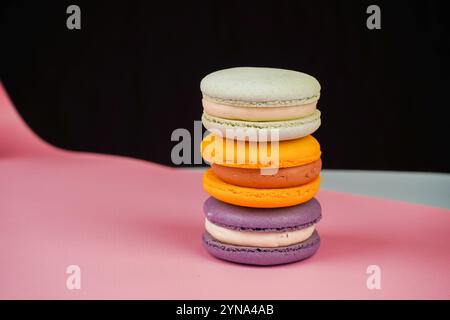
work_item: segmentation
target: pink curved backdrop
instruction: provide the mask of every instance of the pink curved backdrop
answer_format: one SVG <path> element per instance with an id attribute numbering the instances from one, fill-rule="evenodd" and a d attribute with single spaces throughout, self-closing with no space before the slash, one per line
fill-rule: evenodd
<path id="1" fill-rule="evenodd" d="M 202 204 L 208 195 L 201 188 L 201 173 L 169 168 L 146 162 L 122 157 L 73 152 L 58 149 L 42 141 L 23 123 L 0 84 L 0 298 L 7 299 L 80 299 L 102 298 L 145 299 L 298 299 L 320 298 L 371 299 L 450 298 L 450 210 L 321 190 L 317 198 L 322 202 L 324 218 L 318 228 L 322 238 L 322 247 L 314 257 L 303 262 L 275 267 L 257 267 L 238 265 L 217 260 L 207 254 L 201 246 L 200 237 L 203 230 Z M 77 264 L 81 270 L 81 290 L 69 290 L 66 286 L 66 267 Z M 381 269 L 381 290 L 369 290 L 366 285 L 368 265 L 378 265 Z"/>

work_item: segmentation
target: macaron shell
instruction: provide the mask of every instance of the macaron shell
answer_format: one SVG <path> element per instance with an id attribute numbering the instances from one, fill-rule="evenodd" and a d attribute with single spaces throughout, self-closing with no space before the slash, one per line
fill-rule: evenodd
<path id="1" fill-rule="evenodd" d="M 320 245 L 320 238 L 318 232 L 314 231 L 310 238 L 303 242 L 293 245 L 284 247 L 272 248 L 262 248 L 238 246 L 222 243 L 211 237 L 207 232 L 204 233 L 202 238 L 204 248 L 212 255 L 220 259 L 242 264 L 257 265 L 276 265 L 290 263 L 303 260 L 312 256 L 318 249 Z"/>
<path id="2" fill-rule="evenodd" d="M 279 168 L 299 166 L 313 162 L 320 159 L 321 154 L 320 145 L 316 139 L 310 135 L 298 139 L 282 141 L 278 142 L 278 163 L 269 163 L 259 155 L 266 153 L 272 148 L 271 142 L 267 142 L 266 151 L 260 150 L 261 143 L 251 142 L 239 142 L 244 145 L 245 158 L 239 161 L 238 154 L 238 142 L 234 140 L 226 139 L 222 137 L 218 137 L 214 134 L 210 134 L 201 141 L 201 153 L 204 160 L 209 163 L 215 163 L 226 166 L 241 168 L 258 169 L 258 168 L 279 167 Z M 227 149 L 233 150 L 233 154 L 227 160 Z M 216 146 L 215 139 L 221 139 Z M 275 147 L 273 151 L 276 152 Z"/>
<path id="3" fill-rule="evenodd" d="M 202 117 L 202 122 L 205 128 L 209 130 L 215 129 L 220 131 L 222 136 L 227 136 L 227 130 L 239 130 L 240 135 L 235 135 L 237 140 L 243 140 L 258 141 L 262 137 L 271 137 L 271 130 L 277 130 L 279 140 L 291 140 L 307 136 L 315 132 L 321 126 L 320 111 L 316 110 L 313 114 L 306 117 L 292 120 L 263 122 L 232 120 L 219 118 L 204 113 Z"/>
<path id="4" fill-rule="evenodd" d="M 318 100 L 320 93 L 320 84 L 315 78 L 307 74 L 292 70 L 258 67 L 240 67 L 216 71 L 205 76 L 201 81 L 200 88 L 205 98 L 231 105 L 262 106 L 293 105 L 307 103 Z"/>
<path id="5" fill-rule="evenodd" d="M 311 163 L 296 167 L 280 168 L 274 175 L 262 175 L 261 170 L 257 169 L 236 168 L 212 164 L 212 169 L 214 173 L 218 178 L 227 183 L 243 187 L 258 188 L 283 188 L 299 186 L 310 182 L 319 176 L 322 163 L 320 159 Z"/>
<path id="6" fill-rule="evenodd" d="M 206 219 L 215 224 L 230 229 L 240 231 L 265 232 L 275 232 L 292 231 L 308 227 L 319 222 L 321 218 L 321 204 L 314 198 L 304 203 L 299 205 L 281 208 L 254 208 L 237 206 L 220 201 L 210 196 L 204 203 L 203 210 Z"/>
<path id="7" fill-rule="evenodd" d="M 225 202 L 240 206 L 259 208 L 273 208 L 293 206 L 311 200 L 318 191 L 320 184 L 320 176 L 308 183 L 297 187 L 272 189 L 260 189 L 236 186 L 225 182 L 214 175 L 212 169 L 208 169 L 203 176 L 203 186 L 206 192 L 215 198 Z"/>

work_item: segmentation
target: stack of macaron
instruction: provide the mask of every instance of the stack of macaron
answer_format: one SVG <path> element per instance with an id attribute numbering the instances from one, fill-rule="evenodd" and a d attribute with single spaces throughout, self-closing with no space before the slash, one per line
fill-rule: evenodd
<path id="1" fill-rule="evenodd" d="M 200 83 L 203 96 L 203 124 L 211 133 L 202 140 L 201 149 L 203 159 L 212 165 L 203 176 L 203 188 L 211 195 L 204 204 L 205 228 L 203 243 L 207 251 L 218 258 L 239 263 L 258 265 L 275 265 L 302 260 L 313 255 L 319 247 L 320 239 L 315 227 L 321 217 L 321 206 L 314 196 L 318 191 L 320 183 L 321 153 L 319 142 L 310 135 L 320 126 L 320 112 L 316 107 L 320 94 L 320 85 L 315 78 L 304 73 L 283 69 L 242 67 L 222 70 L 207 75 Z"/>

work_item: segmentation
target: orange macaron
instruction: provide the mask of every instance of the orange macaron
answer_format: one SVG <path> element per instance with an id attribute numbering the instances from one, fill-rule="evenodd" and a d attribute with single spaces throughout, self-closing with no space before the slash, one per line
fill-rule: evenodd
<path id="1" fill-rule="evenodd" d="M 202 140 L 201 149 L 203 158 L 213 166 L 205 173 L 203 179 L 203 186 L 210 195 L 224 202 L 242 206 L 264 208 L 284 207 L 298 204 L 308 201 L 317 193 L 320 184 L 321 156 L 320 146 L 316 139 L 309 135 L 302 138 L 265 144 L 230 140 L 213 135 L 209 135 Z"/>

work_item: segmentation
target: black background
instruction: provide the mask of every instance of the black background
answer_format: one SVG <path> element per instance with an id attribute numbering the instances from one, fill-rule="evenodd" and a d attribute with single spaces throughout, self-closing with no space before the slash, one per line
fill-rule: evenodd
<path id="1" fill-rule="evenodd" d="M 265 66 L 298 70 L 314 75 L 321 83 L 323 93 L 318 105 L 322 113 L 322 126 L 314 135 L 322 143 L 324 168 L 449 171 L 448 134 L 448 64 L 449 50 L 446 20 L 448 15 L 443 2 L 429 1 L 414 2 L 408 1 L 365 2 L 345 1 L 228 1 L 159 2 L 147 1 L 33 2 L 1 1 L 1 49 L 0 70 L 1 79 L 20 113 L 35 132 L 50 143 L 69 149 L 126 155 L 171 165 L 170 152 L 175 143 L 170 140 L 172 131 L 177 128 L 193 129 L 193 121 L 200 119 L 202 110 L 199 83 L 202 77 L 215 70 L 237 66 Z M 66 25 L 66 8 L 70 3 L 81 6 L 81 30 L 67 30 Z M 366 25 L 366 9 L 371 3 L 381 6 L 381 30 L 367 30 Z"/>

